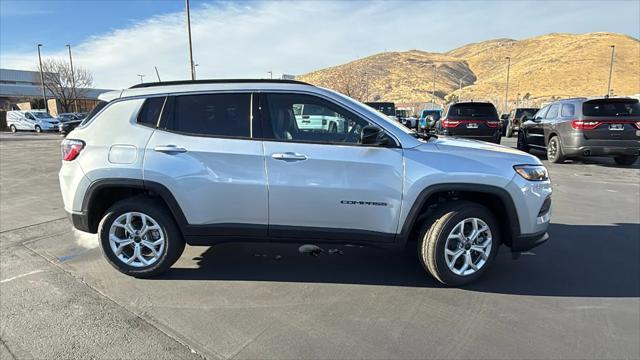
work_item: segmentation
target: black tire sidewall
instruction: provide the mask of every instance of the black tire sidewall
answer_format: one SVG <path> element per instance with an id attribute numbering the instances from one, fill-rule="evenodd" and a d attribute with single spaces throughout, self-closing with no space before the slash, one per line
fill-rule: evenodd
<path id="1" fill-rule="evenodd" d="M 524 132 L 520 131 L 518 131 L 517 145 L 517 149 L 522 151 L 527 152 L 529 151 L 529 147 L 527 146 Z"/>
<path id="2" fill-rule="evenodd" d="M 37 133 L 41 133 L 42 131 L 41 127 L 37 125 L 34 127 L 35 132 Z"/>
<path id="3" fill-rule="evenodd" d="M 620 155 L 622 156 L 618 156 L 614 157 L 614 161 L 619 165 L 626 166 L 630 166 L 634 164 L 638 159 L 638 155 Z"/>
<path id="4" fill-rule="evenodd" d="M 548 160 L 554 163 L 560 163 L 564 161 L 563 151 L 562 150 L 562 146 L 558 136 L 552 136 L 549 140 L 548 144 L 547 145 L 547 152 L 546 150 Z M 552 142 L 556 142 L 556 150 L 555 157 L 551 157 L 550 158 L 548 149 L 549 149 Z"/>
<path id="5" fill-rule="evenodd" d="M 17 131 L 17 127 L 16 129 L 15 125 L 12 124 L 10 127 L 10 131 L 13 133 L 16 133 Z"/>
<path id="6" fill-rule="evenodd" d="M 170 214 L 162 204 L 142 198 L 134 198 L 121 201 L 113 205 L 106 213 L 99 225 L 98 231 L 99 239 L 103 253 L 111 265 L 119 271 L 125 274 L 141 278 L 155 276 L 167 270 L 181 255 L 185 245 L 178 228 Z M 158 224 L 163 232 L 166 239 L 163 253 L 158 261 L 151 265 L 146 267 L 134 267 L 126 264 L 117 258 L 111 249 L 109 242 L 109 231 L 112 224 L 119 216 L 128 212 L 141 212 L 153 218 Z"/>

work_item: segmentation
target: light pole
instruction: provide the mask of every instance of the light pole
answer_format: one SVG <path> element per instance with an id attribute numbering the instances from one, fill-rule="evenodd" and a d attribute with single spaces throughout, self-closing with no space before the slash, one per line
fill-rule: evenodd
<path id="1" fill-rule="evenodd" d="M 365 95 L 365 102 L 368 102 L 369 92 L 369 83 L 368 72 L 366 72 L 365 73 L 364 72 L 366 85 L 365 90 L 366 88 Z"/>
<path id="2" fill-rule="evenodd" d="M 432 99 L 432 109 L 435 109 L 435 96 L 436 78 L 436 64 L 432 64 L 433 66 L 433 80 Z"/>
<path id="3" fill-rule="evenodd" d="M 609 73 L 608 86 L 606 98 L 610 96 L 611 89 L 611 85 L 612 73 L 614 59 L 615 45 L 611 45 L 611 56 Z"/>
<path id="4" fill-rule="evenodd" d="M 273 72 L 272 71 L 268 71 L 266 72 L 270 75 L 270 79 L 273 79 Z"/>
<path id="5" fill-rule="evenodd" d="M 70 62 L 70 66 L 72 81 L 72 93 L 74 97 L 73 102 L 74 100 L 74 108 L 76 113 L 78 112 L 77 101 L 77 96 L 75 84 L 75 79 L 73 66 L 71 50 L 70 44 L 65 44 L 68 49 Z"/>
<path id="6" fill-rule="evenodd" d="M 143 82 L 143 78 L 146 76 L 142 74 L 138 74 L 136 75 L 140 77 L 140 81 L 141 85 Z"/>
<path id="7" fill-rule="evenodd" d="M 190 13 L 189 0 L 185 0 L 186 4 L 186 8 L 187 28 L 188 35 L 189 55 L 189 60 L 191 75 L 191 80 L 195 80 L 195 66 L 193 61 L 192 46 L 191 28 L 190 19 Z"/>
<path id="8" fill-rule="evenodd" d="M 510 62 L 511 58 L 508 56 L 504 59 L 507 59 L 507 72 L 506 83 L 505 102 L 504 113 L 507 113 L 508 111 L 508 98 L 509 82 Z"/>
<path id="9" fill-rule="evenodd" d="M 38 56 L 39 60 L 40 74 L 42 86 L 42 94 L 46 111 L 49 112 L 46 95 L 44 79 L 41 57 L 40 47 L 44 46 L 41 44 L 37 44 Z"/>
<path id="10" fill-rule="evenodd" d="M 460 102 L 462 99 L 461 95 L 462 93 L 462 82 L 468 75 L 467 73 L 466 75 L 459 79 L 459 94 L 458 96 Z"/>

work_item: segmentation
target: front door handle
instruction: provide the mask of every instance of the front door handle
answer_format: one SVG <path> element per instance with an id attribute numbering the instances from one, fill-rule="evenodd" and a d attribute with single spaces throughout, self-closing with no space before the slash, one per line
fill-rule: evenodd
<path id="1" fill-rule="evenodd" d="M 187 152 L 187 149 L 174 145 L 160 145 L 154 147 L 154 151 L 166 153 L 182 153 Z"/>
<path id="2" fill-rule="evenodd" d="M 305 160 L 308 158 L 304 155 L 291 152 L 286 152 L 284 153 L 274 153 L 272 154 L 272 158 L 276 160 L 291 161 L 300 161 Z"/>

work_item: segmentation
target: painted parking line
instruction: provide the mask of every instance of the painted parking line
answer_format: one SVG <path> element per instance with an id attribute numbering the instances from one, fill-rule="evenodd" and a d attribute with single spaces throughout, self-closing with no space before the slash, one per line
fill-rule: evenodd
<path id="1" fill-rule="evenodd" d="M 44 270 L 35 270 L 29 272 L 12 277 L 2 280 L 0 280 L 0 283 L 4 283 L 8 282 L 24 277 L 32 275 L 38 273 L 46 271 Z"/>

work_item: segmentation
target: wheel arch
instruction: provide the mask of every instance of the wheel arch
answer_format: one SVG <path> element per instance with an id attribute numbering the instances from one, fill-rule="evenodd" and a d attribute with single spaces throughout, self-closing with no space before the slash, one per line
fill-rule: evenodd
<path id="1" fill-rule="evenodd" d="M 405 245 L 412 237 L 423 222 L 428 220 L 430 212 L 441 204 L 451 200 L 459 199 L 473 201 L 489 208 L 497 218 L 502 236 L 502 242 L 510 247 L 512 239 L 520 235 L 520 226 L 515 204 L 508 191 L 500 187 L 483 184 L 452 183 L 450 184 L 437 184 L 429 186 L 420 192 L 408 213 L 402 225 L 399 237 L 399 245 Z"/>

